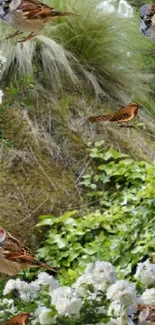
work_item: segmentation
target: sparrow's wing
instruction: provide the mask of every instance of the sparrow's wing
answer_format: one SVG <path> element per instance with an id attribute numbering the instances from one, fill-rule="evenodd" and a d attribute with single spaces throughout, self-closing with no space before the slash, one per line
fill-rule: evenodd
<path id="1" fill-rule="evenodd" d="M 25 18 L 30 19 L 39 19 L 44 18 L 46 19 L 49 15 L 50 17 L 53 10 L 54 12 L 54 8 L 51 8 L 44 4 L 43 4 L 36 0 L 22 0 L 20 6 L 19 4 L 18 10 L 20 10 L 22 11 Z"/>
<path id="2" fill-rule="evenodd" d="M 24 17 L 24 18 L 29 19 L 37 20 L 38 19 L 42 19 L 47 20 L 53 17 L 53 18 L 59 16 L 65 16 L 74 15 L 73 13 L 67 12 L 61 12 L 54 9 L 42 3 L 41 3 L 37 0 L 21 0 L 21 2 L 18 8 L 18 10 L 22 12 Z M 14 1 L 19 1 L 17 0 L 11 0 Z"/>
<path id="3" fill-rule="evenodd" d="M 30 250 L 30 249 L 23 245 L 19 240 L 14 237 L 9 233 L 7 233 L 6 239 L 0 246 L 0 253 L 4 255 L 5 257 L 6 258 L 12 260 L 16 259 L 16 262 L 18 258 L 18 260 L 22 260 L 24 262 L 33 260 L 34 258 L 34 256 Z"/>
<path id="4" fill-rule="evenodd" d="M 127 121 L 131 116 L 131 114 L 126 112 L 127 113 L 116 112 L 118 113 L 116 113 L 111 117 L 110 121 L 119 121 L 126 120 Z"/>

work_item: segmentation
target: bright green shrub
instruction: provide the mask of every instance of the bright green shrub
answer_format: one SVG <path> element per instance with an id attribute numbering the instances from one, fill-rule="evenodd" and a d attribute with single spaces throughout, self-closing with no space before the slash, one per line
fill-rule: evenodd
<path id="1" fill-rule="evenodd" d="M 66 282 L 71 281 L 88 262 L 98 259 L 109 261 L 113 263 L 118 269 L 129 275 L 139 260 L 154 251 L 154 237 L 155 233 L 154 218 L 155 200 L 154 196 L 155 192 L 155 165 L 144 162 L 136 162 L 127 155 L 120 153 L 112 148 L 105 152 L 103 143 L 96 143 L 94 147 L 88 149 L 91 157 L 94 164 L 83 178 L 82 184 L 86 192 L 86 196 L 88 208 L 83 213 L 78 211 L 67 212 L 59 218 L 52 216 L 41 216 L 41 220 L 38 226 L 48 226 L 47 237 L 43 246 L 39 251 L 39 256 L 60 270 L 59 274 L 67 274 Z"/>

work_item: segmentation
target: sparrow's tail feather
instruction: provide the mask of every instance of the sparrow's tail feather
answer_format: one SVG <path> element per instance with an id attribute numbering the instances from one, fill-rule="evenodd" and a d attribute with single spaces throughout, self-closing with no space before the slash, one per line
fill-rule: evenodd
<path id="1" fill-rule="evenodd" d="M 107 121 L 111 119 L 111 115 L 101 115 L 99 116 L 94 116 L 89 118 L 89 121 L 92 123 L 96 122 Z"/>
<path id="2" fill-rule="evenodd" d="M 39 266 L 51 271 L 55 272 L 56 273 L 58 272 L 55 270 L 47 264 L 39 261 L 37 260 L 33 260 L 33 262 L 36 266 L 40 267 Z"/>

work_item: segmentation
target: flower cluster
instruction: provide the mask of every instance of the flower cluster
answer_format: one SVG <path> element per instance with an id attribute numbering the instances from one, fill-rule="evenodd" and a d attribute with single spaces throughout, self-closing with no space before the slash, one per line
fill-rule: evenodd
<path id="1" fill-rule="evenodd" d="M 91 324 L 100 325 L 128 325 L 126 324 L 134 325 L 135 313 L 139 319 L 139 324 L 143 323 L 151 317 L 149 305 L 155 306 L 155 288 L 147 288 L 147 284 L 154 284 L 154 280 L 155 272 L 154 265 L 148 261 L 138 264 L 135 277 L 139 284 L 140 294 L 136 289 L 135 284 L 125 280 L 119 280 L 112 264 L 104 261 L 98 261 L 88 264 L 84 272 L 71 287 L 67 286 L 61 286 L 59 282 L 50 275 L 45 272 L 40 273 L 35 281 L 28 283 L 19 279 L 10 279 L 6 284 L 3 291 L 5 298 L 0 300 L 0 307 L 4 310 L 0 312 L 0 319 L 4 321 L 4 312 L 13 315 L 20 311 L 21 304 L 26 311 L 28 307 L 34 315 L 32 324 L 50 325 L 51 324 L 63 324 L 63 320 L 67 318 L 72 320 L 71 323 L 76 324 L 87 315 L 86 319 L 91 317 Z M 18 309 L 18 304 L 14 302 L 12 298 L 14 291 L 20 302 L 20 308 Z M 90 325 L 90 322 L 85 321 L 85 325 Z M 142 307 L 138 314 L 138 306 Z M 10 299 L 6 299 L 6 296 L 12 297 Z M 140 283 L 142 283 L 142 287 L 140 289 Z M 142 288 L 146 289 L 142 292 Z"/>
<path id="2" fill-rule="evenodd" d="M 3 56 L 2 55 L 0 50 L 0 73 L 2 68 L 2 67 L 6 62 L 6 58 Z M 4 91 L 0 90 L 0 105 L 2 102 L 3 92 Z"/>

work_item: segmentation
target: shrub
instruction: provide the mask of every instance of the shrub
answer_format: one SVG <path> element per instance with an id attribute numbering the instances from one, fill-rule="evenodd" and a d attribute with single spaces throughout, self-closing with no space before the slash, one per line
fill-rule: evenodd
<path id="1" fill-rule="evenodd" d="M 127 155 L 120 153 L 112 148 L 106 152 L 103 143 L 96 143 L 94 147 L 88 149 L 94 165 L 83 178 L 82 184 L 86 192 L 85 194 L 87 198 L 85 211 L 81 212 L 77 211 L 68 212 L 58 218 L 50 215 L 41 216 L 41 222 L 37 225 L 41 227 L 49 226 L 43 248 L 39 248 L 39 257 L 44 259 L 59 269 L 61 276 L 66 274 L 66 278 L 62 280 L 66 283 L 74 280 L 77 275 L 84 267 L 89 262 L 98 259 L 103 259 L 112 263 L 116 266 L 118 271 L 125 269 L 126 274 L 131 275 L 138 261 L 154 251 L 154 237 L 155 233 L 154 218 L 155 198 L 154 200 L 155 188 L 155 165 L 144 162 L 136 162 Z"/>

